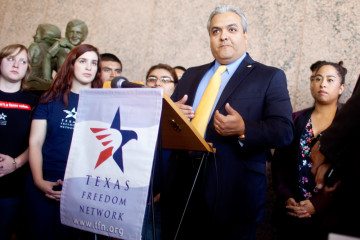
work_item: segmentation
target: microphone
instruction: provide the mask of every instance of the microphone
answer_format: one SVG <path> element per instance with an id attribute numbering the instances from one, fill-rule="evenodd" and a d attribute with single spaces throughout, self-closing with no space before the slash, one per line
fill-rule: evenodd
<path id="1" fill-rule="evenodd" d="M 143 88 L 144 86 L 144 85 L 136 83 L 130 82 L 127 78 L 120 76 L 116 77 L 111 80 L 111 88 Z"/>

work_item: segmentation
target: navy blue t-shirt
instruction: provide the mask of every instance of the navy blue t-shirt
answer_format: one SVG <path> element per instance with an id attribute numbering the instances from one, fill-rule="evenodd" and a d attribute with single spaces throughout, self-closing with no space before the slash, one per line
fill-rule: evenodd
<path id="1" fill-rule="evenodd" d="M 61 98 L 44 104 L 39 104 L 34 113 L 33 119 L 45 119 L 47 122 L 47 126 L 46 137 L 42 148 L 43 160 L 43 176 L 45 180 L 54 181 L 64 178 L 65 171 L 69 152 L 76 118 L 79 95 L 74 93 L 70 92 L 68 106 L 65 106 Z"/>
<path id="2" fill-rule="evenodd" d="M 17 157 L 25 151 L 28 147 L 31 117 L 34 108 L 37 102 L 37 96 L 25 91 L 20 91 L 13 93 L 9 93 L 0 91 L 0 153 L 8 155 L 13 158 Z M 0 197 L 6 197 L 17 196 L 23 193 L 23 190 L 25 181 L 24 177 L 29 168 L 28 163 L 19 168 L 15 171 L 0 178 Z"/>

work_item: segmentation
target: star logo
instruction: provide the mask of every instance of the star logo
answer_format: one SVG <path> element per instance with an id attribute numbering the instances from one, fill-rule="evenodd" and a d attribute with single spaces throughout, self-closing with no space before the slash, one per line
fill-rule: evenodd
<path id="1" fill-rule="evenodd" d="M 0 120 L 4 120 L 5 121 L 7 116 L 8 115 L 6 115 L 3 113 L 1 113 L 0 116 Z"/>
<path id="2" fill-rule="evenodd" d="M 111 125 L 110 128 L 89 128 L 94 133 L 96 137 L 101 143 L 106 148 L 100 152 L 98 159 L 96 163 L 95 168 L 99 166 L 112 156 L 114 160 L 121 170 L 124 173 L 123 158 L 123 154 L 122 147 L 132 139 L 138 139 L 136 131 L 128 130 L 121 130 L 120 113 L 120 109 L 119 107 L 117 112 L 116 112 Z M 120 144 L 117 146 L 113 146 L 114 139 L 120 139 Z"/>
<path id="3" fill-rule="evenodd" d="M 67 110 L 62 110 L 68 115 L 64 118 L 71 118 L 71 117 L 75 119 L 76 119 L 76 115 L 77 113 L 75 108 L 74 107 L 71 111 Z"/>

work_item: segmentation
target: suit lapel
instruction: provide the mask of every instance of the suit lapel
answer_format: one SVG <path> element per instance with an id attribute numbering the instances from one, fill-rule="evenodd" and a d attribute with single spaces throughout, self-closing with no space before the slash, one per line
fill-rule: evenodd
<path id="1" fill-rule="evenodd" d="M 235 90 L 241 83 L 252 70 L 254 67 L 254 62 L 248 54 L 247 54 L 243 61 L 242 62 L 236 70 L 225 87 L 220 97 L 215 109 L 219 109 L 225 104 L 227 100 Z"/>
<path id="2" fill-rule="evenodd" d="M 214 60 L 213 62 L 202 66 L 196 73 L 191 81 L 192 82 L 188 94 L 189 99 L 188 100 L 188 104 L 192 105 L 194 101 L 197 89 L 202 79 L 206 73 L 212 66 L 215 62 Z"/>

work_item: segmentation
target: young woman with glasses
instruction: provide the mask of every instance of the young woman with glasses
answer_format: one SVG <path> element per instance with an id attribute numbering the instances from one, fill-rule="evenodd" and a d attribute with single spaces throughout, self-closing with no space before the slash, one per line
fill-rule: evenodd
<path id="1" fill-rule="evenodd" d="M 175 89 L 177 82 L 178 84 L 178 79 L 175 70 L 170 66 L 166 64 L 161 64 L 161 63 L 151 67 L 148 71 L 146 75 L 146 86 L 154 88 L 163 88 L 164 90 L 164 94 L 171 96 Z"/>

